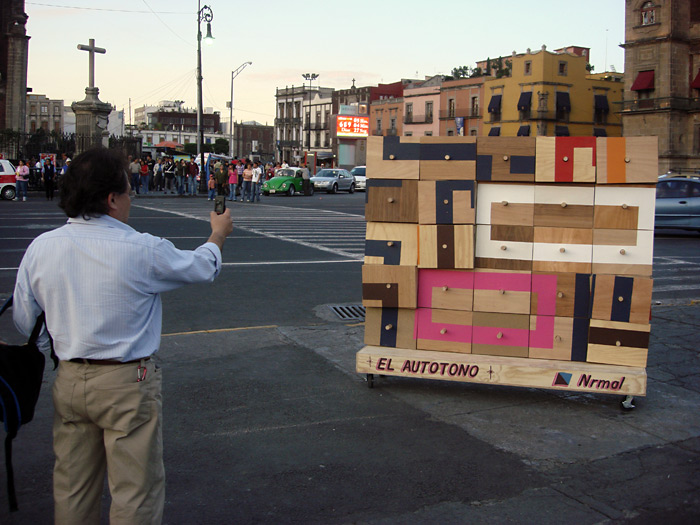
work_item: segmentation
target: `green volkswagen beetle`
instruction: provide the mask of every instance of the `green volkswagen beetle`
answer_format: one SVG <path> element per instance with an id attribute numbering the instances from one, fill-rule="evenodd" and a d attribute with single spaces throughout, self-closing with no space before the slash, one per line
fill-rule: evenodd
<path id="1" fill-rule="evenodd" d="M 263 183 L 262 192 L 265 196 L 272 194 L 280 193 L 292 196 L 298 193 L 304 195 L 303 186 L 304 174 L 306 171 L 306 179 L 309 180 L 308 175 L 308 171 L 304 168 L 291 167 L 278 170 L 274 177 Z M 309 183 L 309 195 L 313 195 L 313 185 Z"/>

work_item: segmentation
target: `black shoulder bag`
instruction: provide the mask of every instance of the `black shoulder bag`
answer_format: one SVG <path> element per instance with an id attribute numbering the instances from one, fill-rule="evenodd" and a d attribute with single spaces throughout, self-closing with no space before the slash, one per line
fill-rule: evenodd
<path id="1" fill-rule="evenodd" d="M 6 431 L 5 448 L 5 456 L 8 496 L 11 511 L 18 510 L 14 484 L 14 479 L 12 463 L 12 441 L 16 436 L 20 427 L 32 420 L 40 392 L 45 364 L 45 358 L 36 343 L 45 321 L 45 314 L 43 311 L 37 320 L 28 342 L 23 345 L 8 345 L 0 342 L 0 415 Z M 0 315 L 12 305 L 13 297 L 11 296 L 0 309 Z M 55 356 L 52 345 L 52 358 Z"/>

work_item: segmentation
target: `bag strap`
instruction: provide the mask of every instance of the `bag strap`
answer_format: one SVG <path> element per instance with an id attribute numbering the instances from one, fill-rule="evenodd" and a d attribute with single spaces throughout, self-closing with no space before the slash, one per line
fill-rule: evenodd
<path id="1" fill-rule="evenodd" d="M 45 312 L 42 312 L 38 317 L 29 339 L 28 343 L 35 346 L 41 331 L 42 327 L 45 323 Z M 51 349 L 50 356 L 54 364 L 54 370 L 56 370 L 59 363 L 59 359 L 55 353 L 53 340 L 47 328 L 47 333 Z M 0 309 L 0 316 L 13 304 L 13 294 L 6 301 Z"/>
<path id="2" fill-rule="evenodd" d="M 12 463 L 12 441 L 16 435 L 16 431 L 12 434 L 7 434 L 4 445 L 5 453 L 6 472 L 8 496 L 10 511 L 13 512 L 18 510 L 18 506 L 14 482 L 14 475 Z"/>
<path id="3" fill-rule="evenodd" d="M 8 308 L 12 306 L 13 302 L 13 295 L 11 295 L 5 302 L 1 308 L 0 309 L 0 315 L 2 315 Z"/>

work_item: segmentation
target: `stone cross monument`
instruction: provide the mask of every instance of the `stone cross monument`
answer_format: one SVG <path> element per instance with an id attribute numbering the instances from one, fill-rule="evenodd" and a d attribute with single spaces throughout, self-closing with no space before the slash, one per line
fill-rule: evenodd
<path id="1" fill-rule="evenodd" d="M 107 148 L 109 136 L 107 129 L 109 115 L 112 109 L 111 104 L 101 102 L 98 97 L 99 89 L 95 87 L 94 70 L 94 63 L 95 53 L 105 54 L 107 50 L 95 46 L 95 39 L 89 39 L 89 45 L 79 44 L 77 49 L 89 52 L 89 84 L 85 91 L 86 96 L 84 100 L 72 103 L 71 107 L 76 116 L 76 155 L 100 143 Z"/>

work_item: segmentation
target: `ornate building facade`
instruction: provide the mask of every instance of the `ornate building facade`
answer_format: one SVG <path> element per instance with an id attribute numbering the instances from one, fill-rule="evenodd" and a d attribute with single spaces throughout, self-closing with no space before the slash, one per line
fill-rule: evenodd
<path id="1" fill-rule="evenodd" d="M 0 129 L 8 129 L 21 132 L 26 131 L 26 104 L 28 57 L 28 48 L 29 38 L 26 34 L 26 24 L 28 17 L 24 11 L 24 0 L 3 0 L 0 5 Z"/>

